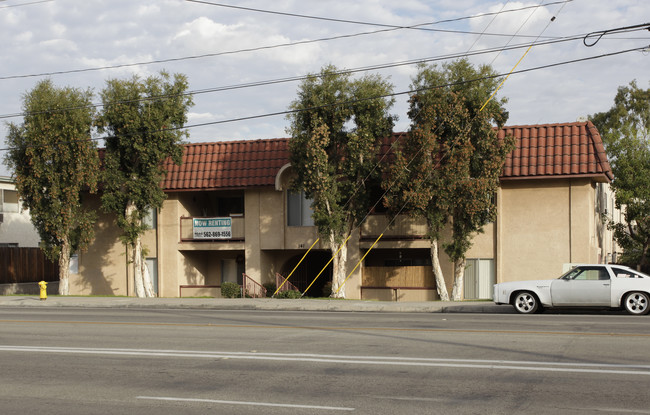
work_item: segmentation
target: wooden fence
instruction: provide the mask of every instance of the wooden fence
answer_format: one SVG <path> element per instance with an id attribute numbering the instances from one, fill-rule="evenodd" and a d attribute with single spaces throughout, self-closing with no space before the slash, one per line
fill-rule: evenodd
<path id="1" fill-rule="evenodd" d="M 362 285 L 366 287 L 398 287 L 421 288 L 435 288 L 435 279 L 432 271 L 431 266 L 406 266 L 404 267 L 365 267 L 363 270 Z"/>
<path id="2" fill-rule="evenodd" d="M 58 269 L 58 264 L 53 263 L 46 258 L 40 248 L 0 247 L 0 284 L 5 284 L 26 283 L 42 281 L 53 282 L 59 280 Z"/>

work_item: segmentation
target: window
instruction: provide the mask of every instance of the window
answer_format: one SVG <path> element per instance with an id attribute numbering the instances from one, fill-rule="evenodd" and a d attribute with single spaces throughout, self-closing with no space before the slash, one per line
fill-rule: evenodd
<path id="1" fill-rule="evenodd" d="M 217 197 L 217 212 L 218 216 L 222 217 L 235 216 L 244 216 L 244 195 L 237 195 L 235 196 L 223 196 Z"/>
<path id="2" fill-rule="evenodd" d="M 617 278 L 646 278 L 642 275 L 644 274 L 637 273 L 631 270 L 620 268 L 612 268 Z"/>
<path id="3" fill-rule="evenodd" d="M 69 270 L 70 274 L 78 274 L 79 272 L 79 258 L 78 254 L 72 254 L 70 258 L 69 266 Z"/>
<path id="4" fill-rule="evenodd" d="M 569 280 L 610 280 L 609 275 L 607 270 L 603 268 L 575 268 L 566 274 L 563 278 Z"/>
<path id="5" fill-rule="evenodd" d="M 143 225 L 148 229 L 156 229 L 157 227 L 157 209 L 153 208 L 149 208 L 143 220 Z"/>
<path id="6" fill-rule="evenodd" d="M 14 190 L 2 189 L 0 195 L 2 198 L 0 206 L 0 212 L 18 212 L 18 192 Z"/>
<path id="7" fill-rule="evenodd" d="M 304 191 L 298 192 L 287 191 L 287 220 L 288 226 L 314 226 L 314 221 L 312 216 L 313 212 L 311 205 L 312 201 L 306 198 Z"/>

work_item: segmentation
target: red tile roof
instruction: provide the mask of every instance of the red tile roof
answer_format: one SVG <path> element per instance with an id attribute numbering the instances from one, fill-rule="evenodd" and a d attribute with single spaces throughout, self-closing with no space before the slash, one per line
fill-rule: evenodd
<path id="1" fill-rule="evenodd" d="M 500 180 L 560 177 L 592 177 L 600 181 L 611 181 L 613 176 L 600 135 L 591 121 L 559 124 L 517 126 L 505 127 L 499 131 L 499 138 L 510 134 L 516 138 L 516 149 L 508 155 Z"/>
<path id="2" fill-rule="evenodd" d="M 253 140 L 226 142 L 187 144 L 185 146 L 182 165 L 178 166 L 168 161 L 165 166 L 168 172 L 161 185 L 167 191 L 226 189 L 238 189 L 247 187 L 274 186 L 277 172 L 284 165 L 288 163 L 289 156 L 288 147 L 288 137 L 279 139 Z"/>
<path id="3" fill-rule="evenodd" d="M 501 176 L 501 180 L 542 178 L 591 177 L 600 181 L 610 181 L 612 176 L 600 135 L 590 121 L 572 123 L 505 127 L 499 131 L 499 136 L 514 135 L 516 139 L 516 149 L 508 156 Z M 276 176 L 281 167 L 289 163 L 288 138 L 252 140 L 225 142 L 186 144 L 182 164 L 177 166 L 170 162 L 166 163 L 167 175 L 161 185 L 167 191 L 216 190 L 274 186 Z M 396 133 L 383 141 L 382 152 L 388 151 L 389 143 L 405 133 Z"/>

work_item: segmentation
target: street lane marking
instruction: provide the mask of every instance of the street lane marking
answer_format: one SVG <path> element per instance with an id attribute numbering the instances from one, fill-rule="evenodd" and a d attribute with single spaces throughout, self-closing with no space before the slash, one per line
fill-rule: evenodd
<path id="1" fill-rule="evenodd" d="M 244 352 L 194 351 L 172 350 L 138 349 L 106 348 L 80 348 L 58 347 L 20 346 L 0 346 L 0 352 L 54 353 L 67 354 L 112 355 L 152 357 L 158 357 L 228 359 L 322 363 L 371 365 L 436 367 L 505 370 L 607 374 L 650 376 L 650 365 L 611 364 L 607 363 L 555 362 L 523 361 L 460 359 L 434 358 L 418 358 L 383 356 L 357 356 L 314 354 L 256 353 Z"/>
<path id="2" fill-rule="evenodd" d="M 225 400 L 205 399 L 184 398 L 168 397 L 160 397 L 138 396 L 137 399 L 150 400 L 184 402 L 211 403 L 254 406 L 273 407 L 304 409 L 313 409 L 339 411 L 354 411 L 356 408 L 342 407 L 321 406 L 313 405 L 285 404 L 258 402 L 236 401 Z"/>
<path id="3" fill-rule="evenodd" d="M 347 331 L 388 331 L 411 332 L 455 333 L 478 334 L 494 333 L 495 334 L 515 334 L 548 335 L 584 336 L 607 337 L 650 337 L 650 333 L 630 333 L 594 332 L 550 331 L 524 330 L 498 330 L 476 329 L 412 328 L 388 327 L 345 327 L 323 326 L 305 326 L 271 325 L 218 324 L 208 323 L 157 323 L 135 322 L 111 322 L 89 321 L 55 321 L 33 320 L 0 320 L 0 323 L 57 324 L 102 325 L 106 325 L 168 327 L 195 327 L 218 328 L 240 328 L 263 329 L 277 329 Z"/>

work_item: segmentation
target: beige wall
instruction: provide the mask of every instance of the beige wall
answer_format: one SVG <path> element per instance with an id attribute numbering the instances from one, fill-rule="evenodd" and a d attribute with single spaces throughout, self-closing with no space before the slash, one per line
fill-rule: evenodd
<path id="1" fill-rule="evenodd" d="M 592 183 L 587 179 L 579 179 L 567 180 L 556 179 L 552 180 L 522 181 L 512 181 L 502 182 L 498 197 L 499 209 L 498 217 L 497 282 L 552 278 L 561 274 L 564 264 L 594 262 L 598 259 L 593 216 L 595 195 Z"/>
<path id="2" fill-rule="evenodd" d="M 79 274 L 70 274 L 70 295 L 128 295 L 128 286 L 126 274 L 126 249 L 119 239 L 120 231 L 117 225 L 114 215 L 104 213 L 100 208 L 99 195 L 87 195 L 84 200 L 88 207 L 97 211 L 98 219 L 94 227 L 95 237 L 87 251 L 79 253 Z"/>
<path id="3" fill-rule="evenodd" d="M 181 262 L 182 254 L 179 253 L 178 246 L 180 239 L 180 226 L 179 221 L 181 216 L 187 214 L 179 200 L 181 195 L 177 193 L 168 194 L 168 198 L 164 202 L 158 216 L 158 227 L 159 243 L 160 249 L 158 250 L 159 284 L 159 296 L 164 297 L 175 297 L 179 295 L 179 285 L 181 285 L 179 278 L 185 271 Z"/>
<path id="4" fill-rule="evenodd" d="M 599 188 L 588 179 L 504 181 L 497 195 L 498 219 L 484 227 L 484 233 L 477 235 L 466 257 L 495 260 L 497 281 L 547 278 L 560 275 L 563 265 L 573 262 L 597 262 L 600 254 L 604 258 L 611 248 L 605 245 L 612 237 L 604 232 L 600 216 L 595 211 Z M 234 218 L 245 241 L 213 242 L 194 242 L 181 240 L 181 217 L 202 216 L 206 213 L 201 203 L 210 203 L 219 192 L 206 195 L 201 192 L 171 192 L 159 213 L 157 230 L 148 232 L 144 239 L 150 257 L 158 258 L 159 296 L 176 297 L 180 295 L 179 286 L 221 285 L 222 261 L 243 260 L 246 274 L 260 283 L 274 281 L 276 272 L 280 272 L 288 261 L 305 253 L 318 237 L 316 227 L 290 227 L 286 225 L 286 182 L 284 187 L 245 190 L 245 216 Z M 125 249 L 119 240 L 119 231 L 112 216 L 99 212 L 95 240 L 88 251 L 80 255 L 79 275 L 71 279 L 72 294 L 133 295 L 132 277 L 127 278 Z M 398 238 L 403 235 L 424 236 L 427 229 L 423 221 L 401 216 L 390 228 L 384 215 L 372 215 L 359 231 L 355 231 L 348 244 L 348 259 L 346 275 L 350 277 L 345 286 L 347 298 L 361 298 L 363 264 L 357 265 L 379 234 L 384 232 L 384 238 L 377 243 L 375 249 L 430 249 L 429 239 Z M 401 299 L 431 299 L 435 292 L 404 291 L 398 294 Z M 452 283 L 453 266 L 441 249 L 441 260 L 449 291 Z M 329 254 L 328 241 L 320 241 L 314 245 L 314 250 Z M 89 205 L 98 207 L 98 197 L 89 197 Z M 211 292 L 196 288 L 182 294 Z M 449 229 L 445 229 L 442 242 L 449 240 Z M 364 289 L 364 297 L 372 294 Z M 373 293 L 380 297 L 386 293 Z"/>

